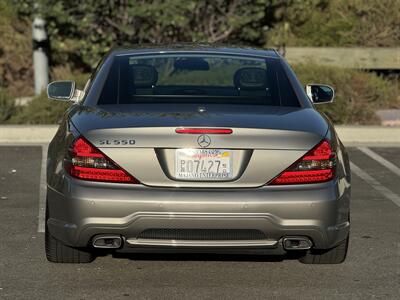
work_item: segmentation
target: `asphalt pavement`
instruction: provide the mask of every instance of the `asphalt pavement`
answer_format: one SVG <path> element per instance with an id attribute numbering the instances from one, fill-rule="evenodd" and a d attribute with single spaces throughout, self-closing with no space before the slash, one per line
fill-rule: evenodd
<path id="1" fill-rule="evenodd" d="M 0 299 L 98 299 L 102 298 L 117 299 L 267 299 L 271 298 L 288 299 L 400 299 L 400 148 L 379 148 L 351 147 L 349 151 L 353 166 L 351 232 L 349 254 L 345 263 L 338 265 L 304 265 L 293 259 L 281 260 L 275 257 L 239 255 L 157 254 L 137 254 L 114 257 L 110 255 L 97 258 L 93 263 L 77 265 L 65 264 L 54 264 L 47 262 L 44 253 L 44 234 L 40 232 L 39 219 L 43 216 L 40 185 L 42 164 L 42 146 L 0 146 Z"/>

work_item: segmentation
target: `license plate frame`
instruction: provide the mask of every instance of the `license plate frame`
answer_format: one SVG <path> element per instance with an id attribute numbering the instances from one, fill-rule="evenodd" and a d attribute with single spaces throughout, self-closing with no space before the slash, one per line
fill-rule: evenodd
<path id="1" fill-rule="evenodd" d="M 187 148 L 183 149 L 175 149 L 175 170 L 174 175 L 176 179 L 186 181 L 228 181 L 233 179 L 233 151 L 228 149 L 198 149 Z"/>

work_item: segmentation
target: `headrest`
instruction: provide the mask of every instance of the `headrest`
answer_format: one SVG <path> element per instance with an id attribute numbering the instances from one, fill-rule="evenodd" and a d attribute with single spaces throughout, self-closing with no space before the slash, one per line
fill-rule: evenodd
<path id="1" fill-rule="evenodd" d="M 210 68 L 209 64 L 207 61 L 200 57 L 185 57 L 179 59 L 174 62 L 174 71 L 203 71 L 208 71 Z"/>
<path id="2" fill-rule="evenodd" d="M 131 65 L 133 77 L 134 85 L 137 87 L 150 87 L 154 86 L 157 82 L 158 78 L 158 73 L 155 67 L 151 65 L 141 64 L 133 64 L 135 65 Z"/>
<path id="3" fill-rule="evenodd" d="M 247 90 L 256 90 L 265 89 L 267 86 L 267 73 L 265 69 L 256 67 L 246 67 L 237 70 L 234 75 L 234 84 L 236 88 Z"/>

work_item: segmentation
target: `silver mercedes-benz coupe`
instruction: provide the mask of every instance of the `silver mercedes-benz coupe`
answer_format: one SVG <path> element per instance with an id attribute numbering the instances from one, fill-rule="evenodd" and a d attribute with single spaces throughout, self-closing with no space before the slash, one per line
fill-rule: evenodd
<path id="1" fill-rule="evenodd" d="M 91 262 L 100 252 L 213 252 L 294 256 L 304 263 L 342 263 L 345 259 L 348 247 L 350 220 L 350 171 L 348 157 L 330 121 L 315 109 L 314 104 L 331 102 L 335 94 L 328 85 L 310 84 L 303 88 L 287 63 L 276 51 L 234 47 L 190 44 L 140 47 L 114 50 L 104 57 L 83 90 L 76 89 L 74 81 L 59 81 L 48 84 L 48 98 L 72 102 L 49 146 L 47 166 L 47 195 L 45 245 L 47 259 L 52 262 L 65 263 Z"/>

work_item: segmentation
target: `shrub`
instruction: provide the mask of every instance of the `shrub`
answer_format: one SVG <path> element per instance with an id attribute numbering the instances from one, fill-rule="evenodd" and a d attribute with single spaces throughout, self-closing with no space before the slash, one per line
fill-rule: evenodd
<path id="1" fill-rule="evenodd" d="M 44 92 L 34 98 L 28 105 L 21 108 L 7 123 L 26 124 L 52 124 L 57 123 L 62 118 L 67 108 L 72 104 L 69 102 L 59 101 L 55 101 L 48 99 L 46 93 Z M 58 67 L 52 69 L 52 76 L 54 80 L 75 80 L 78 89 L 83 89 L 86 81 L 90 76 L 86 73 L 73 73 L 69 67 Z"/>
<path id="2" fill-rule="evenodd" d="M 379 120 L 375 113 L 378 108 L 400 108 L 400 100 L 397 95 L 396 85 L 392 81 L 383 79 L 383 78 L 373 73 L 335 67 L 317 65 L 312 63 L 305 63 L 293 66 L 293 68 L 300 80 L 304 85 L 308 83 L 322 83 L 330 85 L 335 89 L 335 101 L 331 104 L 317 106 L 318 110 L 324 113 L 336 124 L 378 124 Z"/>
<path id="3" fill-rule="evenodd" d="M 70 102 L 57 101 L 49 100 L 46 94 L 42 93 L 34 98 L 27 106 L 22 107 L 20 111 L 11 118 L 7 123 L 26 124 L 51 124 L 58 123 L 61 118 L 66 110 L 70 106 Z"/>
<path id="4" fill-rule="evenodd" d="M 15 106 L 15 102 L 10 98 L 4 89 L 0 89 L 0 124 L 3 123 L 7 122 L 16 112 L 17 111 L 17 107 Z"/>

